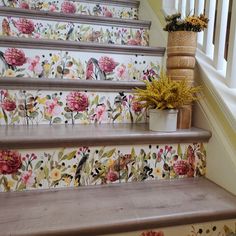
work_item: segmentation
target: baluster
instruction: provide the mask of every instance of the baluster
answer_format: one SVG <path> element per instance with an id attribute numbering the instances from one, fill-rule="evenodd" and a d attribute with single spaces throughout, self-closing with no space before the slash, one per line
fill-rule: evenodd
<path id="1" fill-rule="evenodd" d="M 185 17 L 186 9 L 186 0 L 179 0 L 178 11 L 179 12 L 180 12 L 182 17 L 184 18 Z"/>
<path id="2" fill-rule="evenodd" d="M 204 0 L 196 0 L 195 3 L 195 13 L 196 15 L 200 15 L 200 14 L 204 13 Z M 198 42 L 201 46 L 203 43 L 203 32 L 199 32 L 201 33 L 198 33 Z"/>
<path id="3" fill-rule="evenodd" d="M 206 15 L 210 20 L 208 24 L 208 28 L 205 30 L 203 42 L 203 50 L 207 56 L 208 56 L 213 59 L 213 54 L 214 48 L 213 41 L 214 29 L 215 17 L 216 11 L 215 13 L 216 7 L 216 0 L 206 0 L 206 6 L 205 13 Z"/>
<path id="4" fill-rule="evenodd" d="M 229 40 L 228 57 L 226 78 L 226 82 L 230 88 L 236 88 L 236 26 L 235 21 L 236 23 L 236 1 L 234 0 L 233 2 L 231 19 L 230 36 Z"/>
<path id="5" fill-rule="evenodd" d="M 186 15 L 193 15 L 194 13 L 195 0 L 187 0 L 186 5 Z"/>
<path id="6" fill-rule="evenodd" d="M 225 1 L 220 0 L 219 2 L 218 0 L 217 13 L 216 27 L 215 36 L 215 40 L 214 59 L 214 64 L 217 70 L 222 70 L 224 69 L 225 61 L 224 57 L 225 49 L 226 32 L 227 28 L 228 11 L 229 7 L 229 0 L 223 0 Z"/>

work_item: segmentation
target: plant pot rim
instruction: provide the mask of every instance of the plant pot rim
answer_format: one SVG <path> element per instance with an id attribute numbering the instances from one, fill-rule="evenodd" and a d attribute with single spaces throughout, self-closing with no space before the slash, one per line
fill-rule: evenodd
<path id="1" fill-rule="evenodd" d="M 175 109 L 168 109 L 164 110 L 158 109 L 149 109 L 149 112 L 156 113 L 154 112 L 158 112 L 173 113 L 178 113 L 178 109 L 177 108 Z"/>

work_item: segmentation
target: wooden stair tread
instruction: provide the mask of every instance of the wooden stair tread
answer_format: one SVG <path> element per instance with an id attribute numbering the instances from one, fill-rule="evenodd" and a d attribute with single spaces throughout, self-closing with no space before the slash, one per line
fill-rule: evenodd
<path id="1" fill-rule="evenodd" d="M 53 90 L 57 89 L 62 90 L 76 90 L 99 91 L 117 91 L 121 92 L 126 91 L 131 91 L 135 88 L 145 88 L 145 83 L 142 81 L 122 81 L 100 80 L 94 80 L 72 79 L 61 79 L 39 78 L 33 78 L 5 77 L 0 78 L 0 88 L 7 89 L 36 89 Z"/>
<path id="2" fill-rule="evenodd" d="M 21 18 L 24 17 L 35 19 L 64 22 L 69 22 L 85 24 L 91 24 L 107 26 L 122 26 L 130 28 L 144 28 L 149 29 L 151 25 L 151 21 L 140 20 L 136 20 L 117 18 L 112 18 L 100 16 L 83 15 L 75 14 L 67 14 L 55 12 L 42 11 L 25 9 L 8 7 L 0 7 L 0 14 L 1 16 L 5 16 L 12 17 L 12 16 Z"/>
<path id="3" fill-rule="evenodd" d="M 75 51 L 98 52 L 108 53 L 123 54 L 137 55 L 160 56 L 164 56 L 165 52 L 165 47 L 138 46 L 109 44 L 95 43 L 80 42 L 70 41 L 54 40 L 42 39 L 20 38 L 5 36 L 0 36 L 0 47 L 10 47 L 38 49 L 47 49 L 51 50 L 53 49 L 58 50 Z"/>
<path id="4" fill-rule="evenodd" d="M 81 145 L 85 146 L 104 145 L 119 145 L 142 144 L 178 143 L 203 142 L 207 142 L 211 136 L 211 132 L 197 128 L 193 128 L 186 130 L 178 130 L 175 132 L 168 133 L 164 132 L 155 132 L 149 131 L 148 124 L 99 124 L 91 125 L 55 125 L 51 126 L 47 125 L 23 126 L 4 126 L 0 127 L 0 146 L 3 148 L 21 148 L 44 147 L 57 147 L 62 144 L 64 147 Z"/>
<path id="5" fill-rule="evenodd" d="M 9 235 L 39 236 L 63 235 L 70 236 L 75 235 L 79 236 L 107 234 L 173 226 L 221 220 L 231 219 L 236 217 L 236 198 L 232 195 L 213 183 L 205 179 L 201 178 L 197 179 L 190 178 L 170 181 L 157 181 L 110 185 L 64 190 L 53 190 L 18 193 L 4 193 L 0 194 L 0 227 L 2 236 Z"/>

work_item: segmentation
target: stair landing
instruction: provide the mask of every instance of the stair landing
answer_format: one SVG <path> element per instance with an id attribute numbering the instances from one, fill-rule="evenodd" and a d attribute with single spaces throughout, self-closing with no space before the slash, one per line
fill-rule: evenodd
<path id="1" fill-rule="evenodd" d="M 156 228 L 189 224 L 230 219 L 236 218 L 236 198 L 232 195 L 213 183 L 203 178 L 191 179 L 193 178 L 168 181 L 156 181 L 126 184 L 119 184 L 72 189 L 17 193 L 4 193 L 0 194 L 0 227 L 2 236 L 10 235 L 25 236 L 39 236 L 64 235 L 68 236 L 77 235 L 100 235 Z"/>

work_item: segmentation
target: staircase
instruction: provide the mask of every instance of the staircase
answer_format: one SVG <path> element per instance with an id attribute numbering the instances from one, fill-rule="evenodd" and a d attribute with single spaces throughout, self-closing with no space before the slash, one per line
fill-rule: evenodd
<path id="1" fill-rule="evenodd" d="M 101 235 L 154 236 L 221 235 L 225 236 L 236 235 L 236 198 L 229 193 L 205 178 L 207 159 L 207 144 L 211 136 L 209 131 L 193 127 L 188 130 L 179 130 L 172 133 L 152 132 L 148 130 L 148 115 L 134 99 L 132 89 L 144 86 L 143 80 L 147 80 L 158 75 L 164 63 L 165 48 L 149 46 L 149 34 L 151 22 L 138 19 L 139 1 L 124 0 L 37 1 L 20 1 L 0 0 L 0 7 L 0 75 L 0 192 L 0 236 L 13 235 L 21 236 L 52 235 Z"/>

